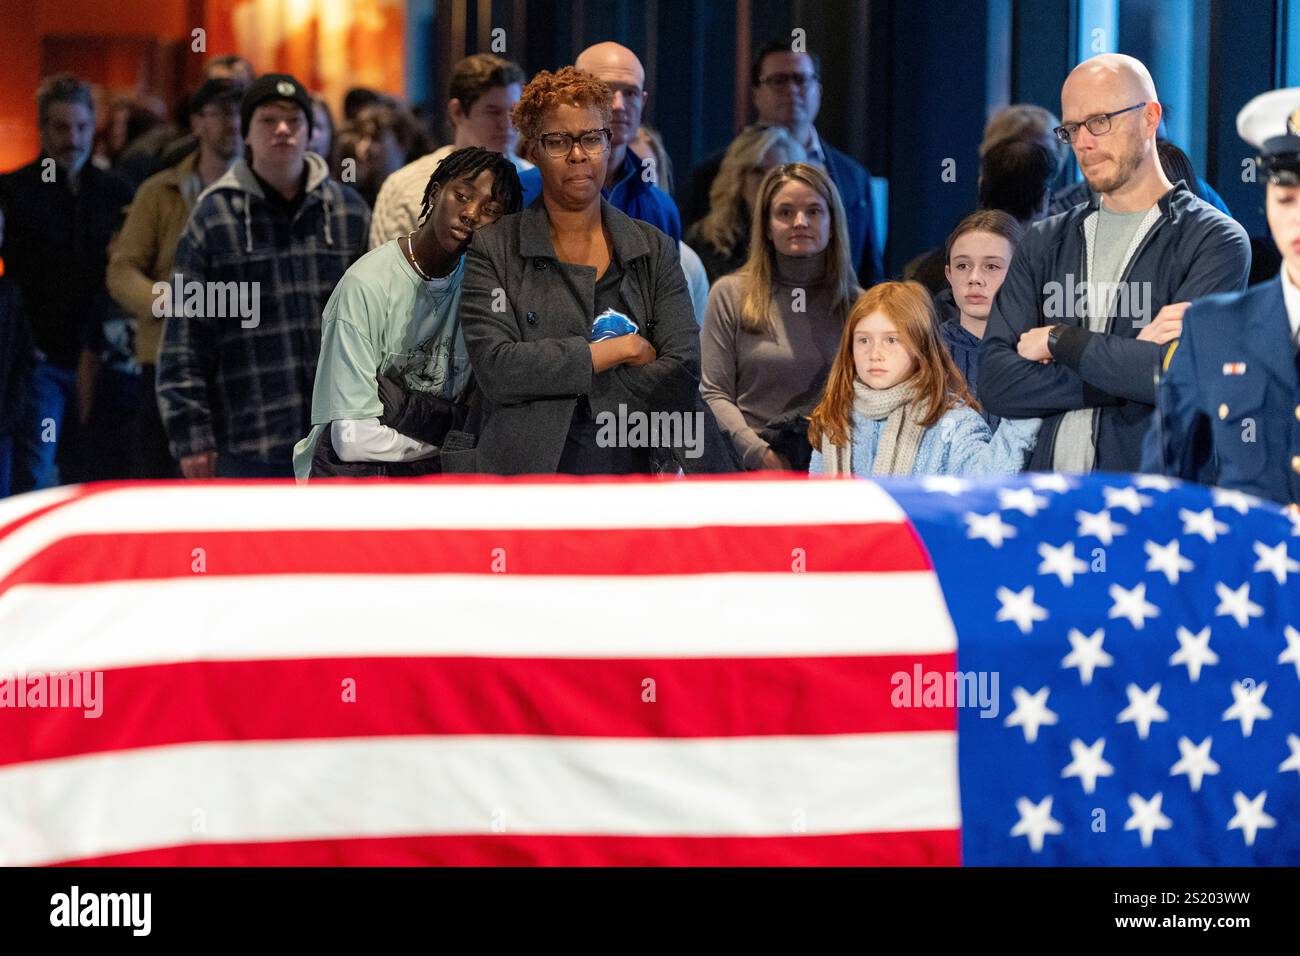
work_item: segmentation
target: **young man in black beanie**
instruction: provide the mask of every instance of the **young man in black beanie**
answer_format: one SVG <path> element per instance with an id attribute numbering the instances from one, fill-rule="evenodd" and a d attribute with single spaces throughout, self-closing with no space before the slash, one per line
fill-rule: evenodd
<path id="1" fill-rule="evenodd" d="M 309 92 L 290 74 L 266 74 L 247 87 L 240 113 L 246 155 L 201 196 L 177 246 L 171 289 L 160 290 L 166 323 L 158 370 L 158 402 L 171 447 L 185 477 L 292 477 L 292 446 L 308 431 L 322 311 L 337 281 L 365 249 L 369 211 L 357 191 L 330 178 L 324 160 L 307 150 L 313 115 Z"/>

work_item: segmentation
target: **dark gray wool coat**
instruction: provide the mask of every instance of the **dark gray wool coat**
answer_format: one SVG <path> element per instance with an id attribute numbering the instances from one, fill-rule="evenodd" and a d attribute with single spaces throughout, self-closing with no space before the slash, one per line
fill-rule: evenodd
<path id="1" fill-rule="evenodd" d="M 698 330 L 674 241 L 652 225 L 630 218 L 602 199 L 601 214 L 624 272 L 619 291 L 627 312 L 656 350 L 657 360 L 640 367 L 621 366 L 594 375 L 588 340 L 594 316 L 594 287 L 591 268 L 558 262 L 550 237 L 548 215 L 541 201 L 477 231 L 466 254 L 460 310 L 465 340 L 481 396 L 477 446 L 470 450 L 445 452 L 441 459 L 444 472 L 473 471 L 506 475 L 556 472 L 578 398 L 587 396 L 594 415 L 626 405 L 628 411 L 697 411 L 700 364 Z"/>

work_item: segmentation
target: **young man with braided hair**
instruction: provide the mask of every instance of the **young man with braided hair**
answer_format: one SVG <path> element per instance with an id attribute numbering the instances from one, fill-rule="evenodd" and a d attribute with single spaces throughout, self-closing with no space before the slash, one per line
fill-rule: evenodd
<path id="1" fill-rule="evenodd" d="M 437 453 L 450 432 L 464 427 L 471 370 L 458 319 L 464 253 L 477 229 L 519 209 L 522 195 L 514 165 L 502 154 L 476 146 L 454 151 L 439 164 L 426 185 L 417 228 L 368 252 L 346 272 L 327 303 L 322 322 L 322 343 L 313 396 L 310 434 L 294 448 L 296 478 L 400 476 L 438 472 Z"/>

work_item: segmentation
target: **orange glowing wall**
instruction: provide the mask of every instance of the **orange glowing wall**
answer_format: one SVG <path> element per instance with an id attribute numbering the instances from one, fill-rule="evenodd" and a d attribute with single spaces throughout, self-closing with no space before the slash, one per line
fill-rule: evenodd
<path id="1" fill-rule="evenodd" d="M 168 99 L 195 83 L 206 57 L 233 51 L 248 57 L 259 72 L 284 71 L 295 73 L 308 87 L 324 93 L 338 116 L 345 90 L 359 84 L 401 96 L 403 92 L 403 0 L 0 0 L 0 172 L 33 160 L 39 147 L 34 93 L 47 68 L 74 65 L 84 78 L 113 90 L 131 91 L 142 76 L 167 85 L 167 90 L 154 89 Z M 205 30 L 206 52 L 190 52 L 193 29 Z"/>

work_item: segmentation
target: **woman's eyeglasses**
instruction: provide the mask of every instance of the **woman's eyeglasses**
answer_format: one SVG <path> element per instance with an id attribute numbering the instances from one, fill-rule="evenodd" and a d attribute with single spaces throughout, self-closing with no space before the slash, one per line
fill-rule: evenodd
<path id="1" fill-rule="evenodd" d="M 538 138 L 546 153 L 553 158 L 565 157 L 571 153 L 574 144 L 576 141 L 589 156 L 598 156 L 608 148 L 611 131 L 607 128 L 585 130 L 576 136 L 566 132 L 554 132 L 544 134 Z"/>

